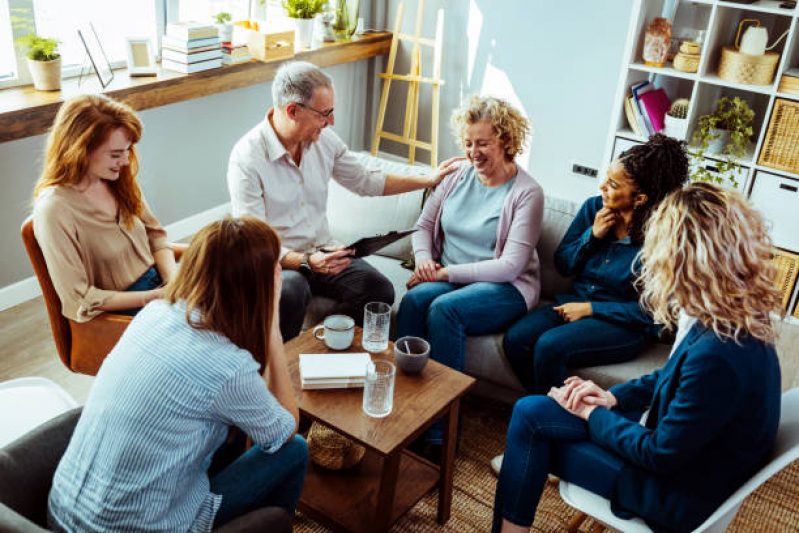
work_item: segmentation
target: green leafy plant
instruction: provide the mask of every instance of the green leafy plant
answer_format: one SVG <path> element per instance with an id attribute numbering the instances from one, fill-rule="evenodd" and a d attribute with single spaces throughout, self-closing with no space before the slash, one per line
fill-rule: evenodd
<path id="1" fill-rule="evenodd" d="M 226 12 L 221 12 L 215 15 L 214 16 L 214 20 L 215 20 L 217 24 L 224 24 L 224 23 L 232 21 L 232 17 L 230 13 Z"/>
<path id="2" fill-rule="evenodd" d="M 717 172 L 711 172 L 703 165 L 696 165 L 690 179 L 696 181 L 714 182 L 719 184 L 723 183 L 725 173 L 733 186 L 738 186 L 735 176 L 735 172 L 740 167 L 739 159 L 745 156 L 747 147 L 753 134 L 752 124 L 755 114 L 746 102 L 738 97 L 723 97 L 717 101 L 716 108 L 713 113 L 700 117 L 698 127 L 693 136 L 693 142 L 695 146 L 694 155 L 700 159 L 704 158 L 710 142 L 720 138 L 724 129 L 729 133 L 730 139 L 724 146 L 719 156 L 719 161 L 716 166 Z"/>
<path id="3" fill-rule="evenodd" d="M 29 59 L 36 61 L 50 61 L 60 58 L 58 51 L 59 40 L 43 37 L 36 34 L 28 9 L 20 8 L 16 8 L 11 11 L 19 14 L 10 16 L 13 28 L 28 32 L 16 40 L 17 44 L 28 48 L 26 55 Z"/>
<path id="4" fill-rule="evenodd" d="M 322 11 L 327 3 L 327 0 L 283 0 L 282 5 L 290 18 L 310 19 Z"/>

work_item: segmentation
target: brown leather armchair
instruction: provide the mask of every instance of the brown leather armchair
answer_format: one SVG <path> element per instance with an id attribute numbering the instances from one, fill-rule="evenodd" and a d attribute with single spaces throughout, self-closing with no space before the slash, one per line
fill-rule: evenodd
<path id="1" fill-rule="evenodd" d="M 91 375 L 96 375 L 104 359 L 114 346 L 132 319 L 132 317 L 110 313 L 102 313 L 86 323 L 79 323 L 62 316 L 62 304 L 53 284 L 43 255 L 34 234 L 32 217 L 28 217 L 22 224 L 21 235 L 35 273 L 41 287 L 58 353 L 65 366 L 74 372 Z M 183 244 L 169 244 L 175 253 L 177 261 L 188 246 Z"/>

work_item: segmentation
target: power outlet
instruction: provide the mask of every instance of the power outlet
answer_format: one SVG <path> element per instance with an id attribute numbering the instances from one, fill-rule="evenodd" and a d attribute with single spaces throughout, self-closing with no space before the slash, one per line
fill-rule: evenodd
<path id="1" fill-rule="evenodd" d="M 575 174 L 582 175 L 594 178 L 596 178 L 598 174 L 598 170 L 590 167 L 584 166 L 573 162 L 572 168 L 572 172 Z"/>

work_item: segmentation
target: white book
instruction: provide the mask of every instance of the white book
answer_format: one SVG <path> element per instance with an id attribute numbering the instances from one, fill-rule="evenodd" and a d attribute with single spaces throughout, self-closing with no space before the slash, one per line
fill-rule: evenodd
<path id="1" fill-rule="evenodd" d="M 161 64 L 162 68 L 188 74 L 221 67 L 222 63 L 221 59 L 214 59 L 188 64 L 162 59 Z"/>
<path id="2" fill-rule="evenodd" d="M 362 379 L 351 380 L 343 379 L 334 379 L 330 380 L 319 379 L 315 380 L 301 380 L 302 390 L 325 389 L 350 388 L 364 388 L 364 380 Z"/>
<path id="3" fill-rule="evenodd" d="M 301 381 L 312 382 L 316 380 L 338 380 L 342 382 L 358 380 L 363 380 L 365 376 L 367 363 L 371 361 L 369 354 L 365 352 L 359 353 L 335 353 L 313 354 L 300 354 L 299 361 Z"/>
<path id="4" fill-rule="evenodd" d="M 217 59 L 222 58 L 222 54 L 221 49 L 217 48 L 217 49 L 194 53 L 184 53 L 164 48 L 162 50 L 162 59 L 164 59 L 181 63 L 195 63 L 212 59 Z"/>

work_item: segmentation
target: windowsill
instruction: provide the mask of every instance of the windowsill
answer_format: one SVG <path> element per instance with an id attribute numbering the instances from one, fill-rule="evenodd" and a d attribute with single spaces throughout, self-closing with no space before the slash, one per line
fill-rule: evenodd
<path id="1" fill-rule="evenodd" d="M 102 92 L 109 96 L 127 103 L 137 110 L 148 109 L 236 89 L 272 80 L 278 68 L 285 61 L 262 62 L 254 60 L 188 75 L 166 70 L 159 70 L 157 76 L 141 77 L 129 77 L 125 69 L 115 70 L 113 82 Z M 62 80 L 62 90 L 49 92 L 35 90 L 32 85 L 0 90 L 0 143 L 45 133 L 49 129 L 62 102 L 75 95 L 100 92 L 100 84 L 92 71 L 88 77 L 84 75 L 82 83 L 78 87 L 78 78 Z M 360 36 L 351 41 L 338 43 L 323 43 L 319 48 L 298 51 L 292 59 L 308 61 L 323 68 L 387 54 L 390 48 L 392 36 L 391 32 L 375 32 Z"/>

